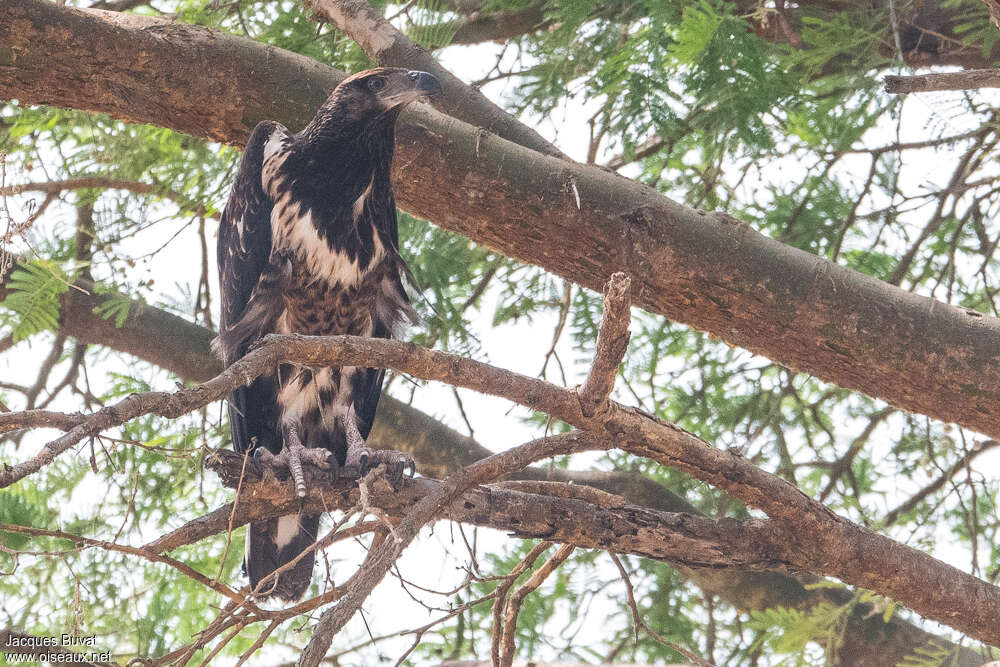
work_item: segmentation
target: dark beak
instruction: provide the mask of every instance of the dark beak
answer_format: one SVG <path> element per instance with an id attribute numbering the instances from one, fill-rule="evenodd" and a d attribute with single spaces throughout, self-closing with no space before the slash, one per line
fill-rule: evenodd
<path id="1" fill-rule="evenodd" d="M 442 88 L 438 79 L 432 75 L 426 72 L 413 70 L 408 72 L 407 76 L 413 83 L 415 89 L 420 91 L 428 96 L 433 96 L 441 94 Z"/>

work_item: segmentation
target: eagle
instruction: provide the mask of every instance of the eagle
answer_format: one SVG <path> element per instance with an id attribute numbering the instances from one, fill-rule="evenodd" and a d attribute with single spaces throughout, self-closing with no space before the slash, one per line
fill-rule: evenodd
<path id="1" fill-rule="evenodd" d="M 252 131 L 221 219 L 217 248 L 221 290 L 221 327 L 214 346 L 228 368 L 266 334 L 354 335 L 389 339 L 418 319 L 403 285 L 413 277 L 399 252 L 396 208 L 390 180 L 397 117 L 405 104 L 441 92 L 439 81 L 428 73 L 397 68 L 373 68 L 342 80 L 301 133 L 293 133 L 277 122 L 263 121 Z M 396 482 L 407 468 L 412 476 L 416 466 L 408 455 L 387 450 L 371 451 L 365 446 L 382 390 L 384 371 L 370 368 L 317 367 L 283 364 L 229 395 L 229 418 L 234 449 L 293 476 L 298 496 L 305 497 L 302 461 L 332 469 L 334 477 L 343 466 L 355 466 L 363 473 L 381 463 Z M 243 568 L 258 598 L 300 599 L 310 584 L 315 557 L 313 550 L 275 576 L 268 576 L 297 558 L 315 542 L 320 516 L 300 513 L 249 524 Z"/>

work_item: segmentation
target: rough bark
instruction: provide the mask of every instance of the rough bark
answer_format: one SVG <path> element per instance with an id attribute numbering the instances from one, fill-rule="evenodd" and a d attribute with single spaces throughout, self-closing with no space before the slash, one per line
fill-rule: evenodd
<path id="1" fill-rule="evenodd" d="M 134 302 L 122 330 L 95 315 L 92 307 L 109 295 L 96 296 L 71 290 L 75 304 L 62 312 L 61 330 L 85 342 L 112 347 L 175 372 L 188 381 L 205 381 L 215 376 L 222 368 L 208 349 L 213 332 L 164 311 Z M 490 454 L 484 447 L 417 410 L 389 396 L 382 398 L 370 442 L 375 447 L 405 450 L 414 455 L 423 474 L 441 478 Z M 676 567 L 705 591 L 717 594 L 739 609 L 765 609 L 784 606 L 806 610 L 825 600 L 840 605 L 847 603 L 852 593 L 838 589 L 805 589 L 815 579 L 769 571 Z M 933 641 L 944 646 L 951 644 L 897 617 L 885 623 L 864 605 L 857 607 L 848 620 L 841 651 L 842 664 L 875 667 L 882 664 L 896 664 L 918 647 Z M 526 468 L 516 478 L 585 484 L 625 498 L 628 502 L 660 511 L 697 515 L 698 509 L 649 478 L 634 472 L 585 472 L 546 468 Z M 976 667 L 984 661 L 972 650 L 957 647 L 959 667 Z M 51 422 L 53 427 L 68 430 L 80 422 L 61 418 Z M 229 521 L 229 509 L 220 510 L 219 520 Z M 154 337 L 149 333 L 167 331 L 168 335 Z"/>
<path id="2" fill-rule="evenodd" d="M 542 5 L 538 4 L 519 9 L 491 12 L 474 12 L 459 21 L 451 41 L 452 44 L 470 44 L 488 41 L 504 41 L 551 25 L 551 21 L 546 19 Z"/>
<path id="3" fill-rule="evenodd" d="M 637 305 L 688 324 L 797 370 L 883 399 L 899 407 L 1000 437 L 1000 321 L 909 293 L 779 243 L 726 216 L 685 208 L 634 182 L 597 169 L 543 156 L 424 108 L 403 115 L 393 185 L 402 208 L 517 259 L 539 265 L 587 287 L 598 290 L 615 270 L 633 275 L 633 301 Z M 13 0 L 0 7 L 0 97 L 105 112 L 126 120 L 156 123 L 215 140 L 240 143 L 259 119 L 272 118 L 300 128 L 342 75 L 304 57 L 210 30 L 131 16 L 61 7 L 38 0 Z"/>
<path id="4" fill-rule="evenodd" d="M 132 395 L 85 418 L 70 431 L 47 444 L 36 456 L 0 470 L 0 486 L 7 486 L 51 463 L 54 458 L 88 437 L 147 413 L 173 418 L 217 400 L 281 362 L 315 366 L 365 366 L 396 369 L 422 379 L 435 380 L 505 398 L 547 414 L 597 436 L 605 449 L 615 447 L 685 472 L 766 513 L 783 532 L 790 546 L 817 573 L 834 576 L 846 583 L 867 588 L 894 599 L 926 617 L 936 620 L 987 644 L 1000 646 L 1000 628 L 992 621 L 1000 615 L 1000 589 L 922 552 L 882 536 L 839 516 L 782 479 L 756 467 L 737 453 L 717 449 L 677 426 L 613 402 L 593 418 L 585 416 L 577 392 L 471 360 L 397 341 L 343 336 L 316 337 L 293 335 L 268 335 L 261 344 L 210 381 L 170 393 L 156 392 Z M 437 503 L 444 497 L 437 493 L 421 501 L 422 511 L 406 515 L 407 535 L 413 536 L 413 526 L 430 517 L 428 503 Z M 482 460 L 448 480 L 466 479 L 468 471 L 481 469 Z M 390 556 L 383 552 L 374 571 L 381 571 Z M 11 413 L 0 417 L 16 419 L 22 415 Z M 359 601 L 349 591 L 345 600 Z"/>
<path id="5" fill-rule="evenodd" d="M 951 90 L 958 90 L 1000 87 L 1000 72 L 994 69 L 983 69 L 949 73 L 937 73 L 909 76 L 886 75 L 885 80 L 885 89 L 887 93 L 906 93 Z"/>

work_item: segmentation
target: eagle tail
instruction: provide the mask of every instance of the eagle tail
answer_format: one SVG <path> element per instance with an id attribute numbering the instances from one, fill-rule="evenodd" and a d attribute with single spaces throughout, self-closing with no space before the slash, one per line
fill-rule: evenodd
<path id="1" fill-rule="evenodd" d="M 248 529 L 244 567 L 252 589 L 256 590 L 261 581 L 280 567 L 292 561 L 315 542 L 321 516 L 292 514 L 250 524 Z M 287 601 L 296 601 L 304 595 L 310 583 L 315 560 L 315 551 L 308 551 L 293 567 L 278 574 L 276 580 L 272 579 L 264 584 L 258 594 L 262 598 L 277 597 Z"/>

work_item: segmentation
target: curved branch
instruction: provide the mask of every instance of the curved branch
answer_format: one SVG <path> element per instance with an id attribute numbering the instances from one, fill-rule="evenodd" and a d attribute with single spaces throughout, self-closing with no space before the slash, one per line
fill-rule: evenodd
<path id="1" fill-rule="evenodd" d="M 424 108 L 405 113 L 399 127 L 393 189 L 402 208 L 521 261 L 537 264 L 584 286 L 599 290 L 612 272 L 622 270 L 632 275 L 634 304 L 688 324 L 789 367 L 884 400 L 897 406 L 1000 437 L 1000 330 L 999 320 L 912 294 L 772 240 L 729 216 L 688 209 L 641 185 L 598 169 L 544 156 Z M 0 97 L 101 111 L 129 121 L 153 122 L 216 140 L 241 143 L 257 120 L 272 117 L 294 127 L 302 127 L 342 75 L 307 58 L 203 28 L 132 16 L 73 9 L 37 0 L 12 0 L 0 6 Z M 95 41 L 106 46 L 99 58 L 93 51 Z"/>
<path id="2" fill-rule="evenodd" d="M 69 319 L 64 312 L 62 326 L 84 341 L 118 348 L 173 371 L 190 381 L 204 381 L 214 376 L 222 368 L 208 350 L 213 333 L 205 328 L 149 306 L 133 303 L 125 327 L 117 331 L 85 306 L 74 308 Z M 382 397 L 370 442 L 377 448 L 405 449 L 418 459 L 423 474 L 441 478 L 490 454 L 488 450 L 423 413 L 389 396 Z M 830 588 L 806 589 L 802 579 L 773 571 L 763 572 L 716 568 L 688 568 L 675 561 L 673 565 L 705 591 L 713 592 L 740 609 L 765 609 L 777 606 L 808 609 L 824 601 L 842 606 L 851 600 L 851 591 Z M 625 497 L 631 504 L 644 505 L 660 511 L 697 515 L 698 509 L 640 473 L 625 471 L 569 471 L 547 468 L 526 468 L 516 477 L 531 480 L 563 481 L 576 485 L 587 485 Z M 849 616 L 841 653 L 858 658 L 877 646 L 879 657 L 896 663 L 912 652 L 913 647 L 930 643 L 951 644 L 895 616 L 886 624 L 878 614 L 868 614 L 864 606 L 860 606 Z M 971 649 L 954 646 L 960 667 L 976 667 L 983 662 Z M 60 421 L 58 427 L 67 430 L 77 425 L 83 416 L 49 414 Z M 151 331 L 170 331 L 157 345 L 149 345 Z M 232 507 L 223 508 L 217 520 L 227 524 Z M 208 526 L 214 514 L 202 518 Z M 85 301 L 90 295 L 77 292 Z M 164 541 L 164 550 L 173 549 Z M 57 426 L 55 421 L 41 425 Z"/>
<path id="3" fill-rule="evenodd" d="M 863 528 L 837 515 L 784 480 L 758 468 L 737 454 L 717 449 L 675 425 L 611 402 L 606 410 L 591 418 L 584 415 L 575 391 L 475 361 L 397 341 L 340 336 L 322 337 L 270 335 L 256 348 L 207 383 L 169 393 L 134 394 L 85 418 L 81 424 L 49 444 L 34 458 L 0 470 L 0 486 L 6 486 L 34 472 L 83 439 L 146 413 L 175 417 L 227 395 L 232 390 L 281 363 L 327 366 L 390 367 L 421 379 L 436 380 L 502 397 L 548 414 L 604 439 L 604 446 L 618 448 L 680 470 L 715 486 L 765 513 L 786 532 L 791 547 L 824 567 L 823 573 L 894 598 L 923 615 L 943 623 L 988 644 L 1000 645 L 1000 628 L 992 620 L 1000 616 L 1000 589 L 914 549 Z M 420 510 L 407 516 L 405 535 L 411 535 L 433 512 L 430 505 L 420 505 Z M 377 569 L 388 568 L 395 556 L 381 550 Z M 360 603 L 356 593 L 347 592 L 347 610 Z"/>

